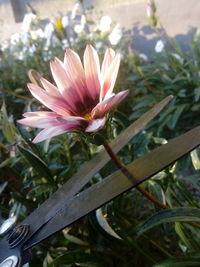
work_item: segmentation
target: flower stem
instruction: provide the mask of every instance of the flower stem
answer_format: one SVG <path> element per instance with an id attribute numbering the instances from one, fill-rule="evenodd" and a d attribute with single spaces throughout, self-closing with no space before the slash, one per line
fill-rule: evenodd
<path id="1" fill-rule="evenodd" d="M 104 147 L 112 160 L 115 164 L 122 172 L 127 178 L 133 182 L 136 182 L 137 180 L 129 171 L 120 161 L 116 154 L 114 152 L 109 144 L 105 143 L 104 142 Z M 165 209 L 169 209 L 169 206 L 166 205 L 161 202 L 156 198 L 145 190 L 144 188 L 139 185 L 137 185 L 136 188 L 147 198 L 156 205 L 160 207 L 161 208 Z M 200 229 L 200 224 L 195 222 L 186 222 L 189 224 L 195 227 Z"/>
<path id="2" fill-rule="evenodd" d="M 138 181 L 136 179 L 128 170 L 120 161 L 112 149 L 109 144 L 105 143 L 104 142 L 104 147 L 111 158 L 112 160 L 118 168 L 122 171 L 125 176 L 133 182 L 134 182 Z M 152 202 L 161 208 L 167 209 L 167 206 L 161 202 L 156 198 L 149 193 L 143 188 L 139 185 L 137 185 L 136 188 L 146 197 Z"/>

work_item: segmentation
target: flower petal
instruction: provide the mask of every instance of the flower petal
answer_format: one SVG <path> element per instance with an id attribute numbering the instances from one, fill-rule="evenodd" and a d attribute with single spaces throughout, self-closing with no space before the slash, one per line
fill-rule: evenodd
<path id="1" fill-rule="evenodd" d="M 89 124 L 85 130 L 87 132 L 94 132 L 98 131 L 104 127 L 106 120 L 105 116 L 104 118 L 102 118 L 91 120 Z"/>
<path id="2" fill-rule="evenodd" d="M 34 139 L 32 142 L 34 143 L 38 143 L 43 141 L 49 138 L 65 133 L 78 128 L 80 126 L 76 124 L 67 124 L 65 125 L 58 126 L 47 128 L 39 132 L 39 133 Z"/>
<path id="3" fill-rule="evenodd" d="M 61 115 L 68 116 L 70 113 L 70 107 L 63 99 L 51 96 L 50 94 L 38 86 L 34 84 L 29 84 L 27 85 L 32 95 L 36 98 L 43 104 L 50 109 Z"/>
<path id="4" fill-rule="evenodd" d="M 54 80 L 55 81 L 58 88 L 62 95 L 64 95 L 65 92 L 68 87 L 69 84 L 71 83 L 65 70 L 64 64 L 57 58 L 56 57 L 50 62 L 50 66 L 51 70 Z"/>
<path id="5" fill-rule="evenodd" d="M 41 83 L 45 90 L 53 96 L 58 97 L 62 97 L 58 89 L 58 88 L 48 81 L 42 77 L 40 80 Z"/>
<path id="6" fill-rule="evenodd" d="M 121 55 L 117 54 L 112 61 L 109 68 L 107 69 L 105 74 L 104 75 L 103 79 L 103 83 L 101 91 L 101 98 L 102 100 L 109 97 L 112 94 L 115 83 L 117 76 L 119 68 L 120 62 L 120 56 Z"/>
<path id="7" fill-rule="evenodd" d="M 64 65 L 59 59 L 55 58 L 54 61 L 51 61 L 50 65 L 53 77 L 57 85 L 60 92 L 65 99 L 69 106 L 70 105 L 73 110 L 73 113 L 80 113 L 85 109 L 81 98 L 76 89 L 76 87 L 66 71 Z"/>
<path id="8" fill-rule="evenodd" d="M 86 49 L 84 53 L 84 64 L 86 83 L 87 87 L 90 93 L 90 94 L 95 102 L 98 103 L 100 95 L 100 90 L 101 86 L 100 81 L 100 68 L 99 59 L 98 55 L 96 51 L 91 45 L 87 45 Z"/>
<path id="9" fill-rule="evenodd" d="M 41 128 L 45 128 L 53 126 L 58 126 L 56 125 L 62 124 L 55 118 L 49 118 L 34 116 L 36 117 L 27 117 L 23 119 L 17 121 L 18 123 L 31 127 Z"/>
<path id="10" fill-rule="evenodd" d="M 65 54 L 64 63 L 66 71 L 73 86 L 74 90 L 76 90 L 77 94 L 79 97 L 82 103 L 85 107 L 85 110 L 90 109 L 94 104 L 89 92 L 87 88 L 85 77 L 85 73 L 80 59 L 77 53 L 70 49 L 67 49 Z"/>
<path id="11" fill-rule="evenodd" d="M 27 112 L 22 115 L 25 117 L 32 117 L 36 116 L 43 117 L 55 117 L 53 118 L 57 117 L 61 116 L 59 115 L 58 114 L 54 112 L 40 111 L 37 111 L 33 112 Z"/>
<path id="12" fill-rule="evenodd" d="M 67 49 L 65 54 L 64 63 L 65 68 L 67 73 L 68 74 L 71 81 L 75 84 L 77 88 L 76 89 L 80 91 L 78 92 L 84 94 L 85 92 L 84 93 L 86 87 L 85 76 L 84 70 L 80 59 L 77 53 L 70 49 Z"/>
<path id="13" fill-rule="evenodd" d="M 101 74 L 102 80 L 107 70 L 109 69 L 110 65 L 112 62 L 115 56 L 115 51 L 113 49 L 109 48 L 107 48 L 105 53 L 101 69 Z"/>
<path id="14" fill-rule="evenodd" d="M 101 102 L 92 110 L 91 114 L 93 118 L 97 118 L 105 116 L 110 110 L 116 106 L 128 95 L 129 91 L 127 90 L 126 90 L 114 95 L 113 95 L 109 98 Z"/>

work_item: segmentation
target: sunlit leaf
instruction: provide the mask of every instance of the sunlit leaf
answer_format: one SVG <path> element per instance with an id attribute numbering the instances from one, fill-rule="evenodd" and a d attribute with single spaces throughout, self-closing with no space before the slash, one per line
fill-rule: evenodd
<path id="1" fill-rule="evenodd" d="M 140 226 L 136 228 L 136 235 L 139 236 L 148 230 L 160 224 L 170 222 L 177 222 L 184 221 L 182 222 L 195 221 L 200 221 L 200 209 L 187 207 L 175 208 L 163 210 L 155 214 L 150 218 L 146 221 Z"/>
<path id="2" fill-rule="evenodd" d="M 194 149 L 191 153 L 191 157 L 193 165 L 196 170 L 200 170 L 200 159 L 197 152 L 197 148 L 195 151 Z"/>

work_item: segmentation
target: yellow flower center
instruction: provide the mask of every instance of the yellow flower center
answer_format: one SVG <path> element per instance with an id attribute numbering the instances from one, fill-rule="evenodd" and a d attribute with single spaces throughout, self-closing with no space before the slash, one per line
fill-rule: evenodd
<path id="1" fill-rule="evenodd" d="M 90 121 L 92 120 L 92 117 L 90 113 L 86 113 L 83 117 L 87 120 Z"/>

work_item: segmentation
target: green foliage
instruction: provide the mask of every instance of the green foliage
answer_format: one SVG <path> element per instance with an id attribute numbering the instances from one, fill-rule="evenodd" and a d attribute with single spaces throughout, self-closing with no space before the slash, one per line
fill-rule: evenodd
<path id="1" fill-rule="evenodd" d="M 118 266 L 122 267 L 143 266 L 199 266 L 199 253 L 200 229 L 185 222 L 192 221 L 199 221 L 200 215 L 200 184 L 199 173 L 200 167 L 199 148 L 186 157 L 153 177 L 142 185 L 152 194 L 171 208 L 163 211 L 156 207 L 136 191 L 130 191 L 117 198 L 95 212 L 78 221 L 33 249 L 33 259 L 30 266 L 66 266 Z M 27 73 L 28 69 L 35 69 L 42 75 L 50 80 L 49 61 L 55 56 L 62 57 L 64 47 L 71 47 L 82 55 L 85 48 L 86 43 L 91 42 L 103 54 L 105 47 L 111 45 L 109 37 L 115 26 L 113 22 L 109 30 L 102 32 L 89 18 L 89 13 L 85 12 L 86 20 L 83 31 L 78 34 L 73 30 L 72 36 L 68 33 L 67 28 L 55 29 L 51 37 L 51 41 L 47 48 L 47 38 L 39 37 L 34 40 L 31 33 L 39 28 L 43 29 L 39 19 L 34 22 L 29 31 L 27 44 L 20 40 L 3 48 L 0 61 L 1 93 L 4 100 L 2 104 L 0 116 L 0 212 L 1 220 L 12 214 L 18 215 L 19 221 L 23 219 L 65 182 L 73 176 L 84 162 L 91 159 L 100 149 L 75 133 L 69 133 L 35 145 L 31 141 L 35 135 L 35 130 L 25 127 L 16 126 L 15 120 L 20 118 L 24 110 L 34 110 L 38 107 L 26 89 L 26 84 L 28 80 Z M 191 45 L 191 50 L 186 52 L 182 51 L 177 47 L 165 48 L 161 53 L 153 54 L 146 63 L 136 52 L 125 53 L 130 36 L 125 36 L 114 48 L 120 51 L 122 55 L 122 61 L 115 91 L 130 88 L 130 95 L 113 115 L 110 126 L 110 137 L 115 137 L 152 106 L 166 96 L 173 94 L 174 98 L 159 116 L 148 124 L 146 128 L 134 137 L 118 155 L 123 163 L 127 164 L 176 136 L 199 124 L 200 92 L 199 74 L 200 56 L 197 34 Z M 92 179 L 87 186 L 91 185 L 113 172 L 115 165 L 110 161 Z M 73 22 L 72 29 L 79 23 Z"/>

